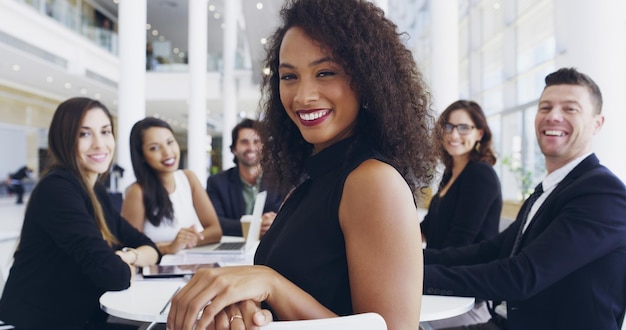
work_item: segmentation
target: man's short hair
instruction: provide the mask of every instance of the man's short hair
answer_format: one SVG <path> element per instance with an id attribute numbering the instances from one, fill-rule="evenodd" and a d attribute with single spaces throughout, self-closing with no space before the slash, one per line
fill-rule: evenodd
<path id="1" fill-rule="evenodd" d="M 232 129 L 231 138 L 232 138 L 230 147 L 231 151 L 234 149 L 237 143 L 239 132 L 241 129 L 248 128 L 252 129 L 256 131 L 257 131 L 256 125 L 257 126 L 258 125 L 258 121 L 252 119 L 246 118 L 240 122 Z M 235 156 L 233 160 L 236 165 L 239 162 Z"/>
<path id="2" fill-rule="evenodd" d="M 578 71 L 574 68 L 562 68 L 546 76 L 545 81 L 546 85 L 544 89 L 550 86 L 557 85 L 577 85 L 587 87 L 591 94 L 595 107 L 595 113 L 600 115 L 603 102 L 600 90 L 597 84 L 588 76 Z"/>

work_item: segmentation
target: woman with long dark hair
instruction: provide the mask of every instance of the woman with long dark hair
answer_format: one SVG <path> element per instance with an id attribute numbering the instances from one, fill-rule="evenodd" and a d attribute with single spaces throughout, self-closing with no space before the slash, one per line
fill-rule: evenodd
<path id="1" fill-rule="evenodd" d="M 131 130 L 130 141 L 131 159 L 136 180 L 127 190 L 121 213 L 131 224 L 155 241 L 162 254 L 176 253 L 182 249 L 213 243 L 220 241 L 222 233 L 216 213 L 204 189 L 193 172 L 179 169 L 180 157 L 180 149 L 170 125 L 158 118 L 148 117 L 135 124 Z"/>
<path id="2" fill-rule="evenodd" d="M 98 101 L 87 98 L 72 98 L 60 104 L 54 114 L 48 133 L 48 152 L 52 162 L 32 192 L 27 206 L 20 239 L 9 276 L 0 303 L 0 319 L 20 329 L 108 329 L 114 326 L 106 324 L 107 315 L 100 310 L 98 299 L 104 292 L 127 289 L 137 267 L 157 264 L 160 257 L 157 247 L 150 239 L 135 229 L 114 210 L 102 183 L 111 165 L 115 148 L 115 141 L 112 117 L 106 107 Z"/>

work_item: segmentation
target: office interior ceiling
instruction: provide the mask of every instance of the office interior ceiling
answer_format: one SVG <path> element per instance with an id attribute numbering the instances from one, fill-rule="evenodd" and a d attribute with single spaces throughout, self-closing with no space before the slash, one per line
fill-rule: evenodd
<path id="1" fill-rule="evenodd" d="M 105 83 L 92 79 L 87 79 L 82 75 L 71 74 L 65 67 L 52 64 L 48 61 L 25 51 L 0 43 L 0 81 L 5 85 L 39 96 L 33 98 L 51 102 L 50 106 L 56 106 L 60 102 L 71 97 L 82 96 L 100 99 L 109 107 L 114 108 L 117 97 L 117 92 L 115 88 Z"/>
<path id="2" fill-rule="evenodd" d="M 25 51 L 0 43 L 0 83 L 41 96 L 56 104 L 68 98 L 82 95 L 99 99 L 116 114 L 117 108 L 117 92 L 116 87 L 89 77 L 73 74 L 67 69 L 44 60 Z M 249 51 L 254 70 L 261 70 L 260 62 L 264 55 L 264 46 L 260 43 L 261 38 L 268 37 L 275 27 L 279 10 L 284 0 L 241 0 L 242 11 L 238 24 L 238 51 Z M 173 46 L 187 50 L 188 0 L 147 0 L 148 22 L 159 29 L 161 35 L 166 36 Z M 223 42 L 222 31 L 223 16 L 215 17 L 215 13 L 223 13 L 225 0 L 208 0 L 209 5 L 215 6 L 215 11 L 208 11 L 208 52 L 221 52 Z M 166 101 L 147 102 L 146 107 L 147 115 L 158 114 L 182 122 L 187 122 L 186 110 L 188 106 L 186 100 Z M 222 101 L 218 99 L 207 101 L 208 117 L 207 126 L 211 135 L 221 135 Z M 85 0 L 112 17 L 118 17 L 117 4 L 112 0 Z M 238 99 L 237 106 L 239 112 L 245 111 L 248 116 L 253 116 L 257 108 L 258 99 Z M 186 136 L 186 131 L 179 131 L 181 137 Z M 259 3 L 263 4 L 262 9 L 258 9 Z M 21 63 L 18 68 L 14 67 L 16 63 Z"/>
<path id="3" fill-rule="evenodd" d="M 261 38 L 267 38 L 274 29 L 277 23 L 277 17 L 284 0 L 241 0 L 241 14 L 238 20 L 238 39 L 237 44 L 238 52 L 249 52 L 252 67 L 255 72 L 261 72 L 261 61 L 264 56 L 264 46 L 261 42 Z M 176 47 L 185 52 L 188 48 L 188 2 L 194 0 L 147 0 L 147 21 L 153 29 L 157 29 L 160 36 L 171 43 L 172 48 Z M 210 53 L 222 53 L 223 43 L 223 31 L 222 27 L 225 1 L 233 0 L 208 0 L 208 33 L 207 48 Z M 147 114 L 158 113 L 166 117 L 175 119 L 181 122 L 186 122 L 186 112 L 180 110 L 188 108 L 185 100 L 179 101 L 169 101 L 147 102 Z M 222 108 L 222 100 L 210 100 L 207 104 L 209 132 L 213 135 L 221 134 Z M 118 17 L 118 5 L 112 0 L 88 0 L 113 17 Z M 257 99 L 244 99 L 238 99 L 237 106 L 239 112 L 246 112 L 249 117 L 254 116 L 258 103 Z M 147 30 L 147 41 L 159 40 Z M 254 75 L 256 85 L 260 82 L 260 75 Z"/>

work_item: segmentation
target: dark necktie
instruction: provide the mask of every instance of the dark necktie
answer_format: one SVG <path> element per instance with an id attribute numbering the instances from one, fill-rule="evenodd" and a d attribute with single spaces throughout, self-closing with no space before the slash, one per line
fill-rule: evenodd
<path id="1" fill-rule="evenodd" d="M 533 193 L 528 198 L 526 203 L 523 208 L 520 212 L 522 213 L 521 224 L 517 234 L 515 242 L 511 251 L 511 256 L 515 255 L 519 247 L 523 234 L 523 230 L 527 221 L 529 220 L 528 217 L 531 209 L 533 205 L 539 197 L 543 192 L 542 184 L 540 182 L 536 187 Z"/>

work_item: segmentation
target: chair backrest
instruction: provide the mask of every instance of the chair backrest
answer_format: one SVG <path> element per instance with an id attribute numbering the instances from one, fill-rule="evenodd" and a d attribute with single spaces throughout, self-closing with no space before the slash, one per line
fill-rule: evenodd
<path id="1" fill-rule="evenodd" d="M 523 203 L 523 201 L 504 200 L 503 202 L 501 214 L 501 218 L 499 226 L 499 233 L 506 229 L 509 225 L 515 221 L 518 213 Z"/>
<path id="2" fill-rule="evenodd" d="M 318 330 L 316 329 L 333 330 L 358 329 L 361 330 L 387 330 L 387 327 L 383 317 L 376 313 L 364 313 L 352 315 L 330 318 L 294 321 L 276 321 L 262 328 L 265 330 Z"/>
<path id="3" fill-rule="evenodd" d="M 6 324 L 3 323 L 5 322 L 0 321 L 0 330 L 5 330 L 14 329 L 14 326 Z"/>

